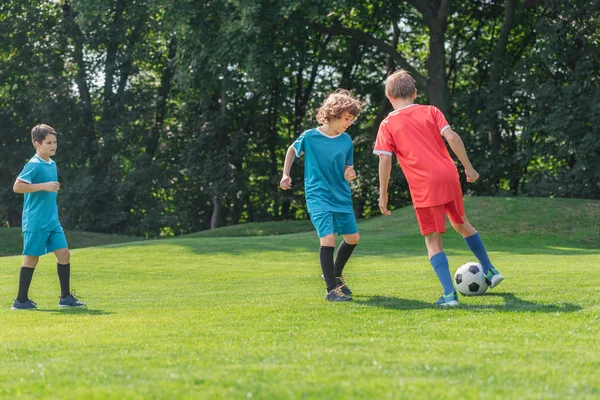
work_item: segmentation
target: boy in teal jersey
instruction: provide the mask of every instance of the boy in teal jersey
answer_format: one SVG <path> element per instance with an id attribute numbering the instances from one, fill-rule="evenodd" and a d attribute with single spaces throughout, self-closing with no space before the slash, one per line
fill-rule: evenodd
<path id="1" fill-rule="evenodd" d="M 32 140 L 36 153 L 25 166 L 15 181 L 13 188 L 15 193 L 25 194 L 22 218 L 22 228 L 24 239 L 24 262 L 21 268 L 18 294 L 13 305 L 12 310 L 35 309 L 37 305 L 27 296 L 34 270 L 39 260 L 39 256 L 52 252 L 57 256 L 57 271 L 61 288 L 61 295 L 59 301 L 59 307 L 76 307 L 85 306 L 85 303 L 79 302 L 70 292 L 69 286 L 70 276 L 70 256 L 65 235 L 59 221 L 56 199 L 60 184 L 58 180 L 56 164 L 50 157 L 55 155 L 57 146 L 56 133 L 54 129 L 47 125 L 42 124 L 34 127 L 31 132 Z"/>
<path id="2" fill-rule="evenodd" d="M 346 90 L 339 89 L 328 96 L 318 111 L 317 120 L 322 126 L 304 132 L 287 150 L 280 187 L 285 191 L 291 188 L 290 168 L 295 158 L 305 155 L 305 196 L 309 215 L 320 239 L 320 261 L 323 275 L 326 285 L 326 301 L 350 301 L 352 293 L 346 284 L 343 275 L 343 269 L 359 241 L 359 236 L 353 209 L 349 182 L 357 178 L 353 166 L 353 145 L 351 137 L 345 132 L 359 114 L 362 107 L 361 103 Z M 343 238 L 334 261 L 335 239 L 334 233 L 342 234 Z"/>

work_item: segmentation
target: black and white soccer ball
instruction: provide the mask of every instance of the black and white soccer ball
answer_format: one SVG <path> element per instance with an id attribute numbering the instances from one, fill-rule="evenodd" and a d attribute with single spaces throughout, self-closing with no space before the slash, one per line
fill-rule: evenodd
<path id="1" fill-rule="evenodd" d="M 481 265 L 474 262 L 469 262 L 459 267 L 454 276 L 454 281 L 459 292 L 467 296 L 473 296 L 482 295 L 487 291 L 488 287 Z"/>

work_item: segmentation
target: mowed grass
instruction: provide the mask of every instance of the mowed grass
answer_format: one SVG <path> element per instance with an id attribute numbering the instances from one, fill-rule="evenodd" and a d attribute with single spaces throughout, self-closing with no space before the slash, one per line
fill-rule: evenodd
<path id="1" fill-rule="evenodd" d="M 347 280 L 355 294 L 355 302 L 335 304 L 325 302 L 318 257 L 318 242 L 313 232 L 274 236 L 202 238 L 188 237 L 76 250 L 72 251 L 73 285 L 89 305 L 87 310 L 57 310 L 58 283 L 52 256 L 43 257 L 34 277 L 30 294 L 40 307 L 38 311 L 10 312 L 17 285 L 20 257 L 0 258 L 0 289 L 4 299 L 0 303 L 0 398 L 166 399 L 231 398 L 285 399 L 314 398 L 366 399 L 600 399 L 600 201 L 553 199 L 470 198 L 466 200 L 467 215 L 483 237 L 493 262 L 507 280 L 481 297 L 462 297 L 459 309 L 437 309 L 430 305 L 440 294 L 440 286 L 430 265 L 411 208 L 396 210 L 391 218 L 379 217 L 359 223 L 362 239 L 346 270 Z M 449 231 L 444 239 L 452 271 L 473 258 L 460 236 Z"/>

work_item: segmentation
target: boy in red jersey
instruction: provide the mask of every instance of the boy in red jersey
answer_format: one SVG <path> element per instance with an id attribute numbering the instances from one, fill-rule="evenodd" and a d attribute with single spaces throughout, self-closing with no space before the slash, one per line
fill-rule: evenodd
<path id="1" fill-rule="evenodd" d="M 443 251 L 441 234 L 445 232 L 445 221 L 447 213 L 454 229 L 463 236 L 468 246 L 482 266 L 488 285 L 492 288 L 501 283 L 503 278 L 490 262 L 484 246 L 478 233 L 468 221 L 465 216 L 462 194 L 458 171 L 444 143 L 444 138 L 465 169 L 467 182 L 474 183 L 480 176 L 472 166 L 460 137 L 453 131 L 440 110 L 435 107 L 413 104 L 417 94 L 414 80 L 405 70 L 399 70 L 389 76 L 386 82 L 386 95 L 395 109 L 380 125 L 373 153 L 380 155 L 379 170 L 380 188 L 379 207 L 382 214 L 390 216 L 391 212 L 387 209 L 388 197 L 387 193 L 392 164 L 392 153 L 396 155 L 407 180 L 421 233 L 424 237 L 430 261 L 443 287 L 444 293 L 435 304 L 442 306 L 458 306 L 458 298 L 452 282 L 446 255 Z"/>

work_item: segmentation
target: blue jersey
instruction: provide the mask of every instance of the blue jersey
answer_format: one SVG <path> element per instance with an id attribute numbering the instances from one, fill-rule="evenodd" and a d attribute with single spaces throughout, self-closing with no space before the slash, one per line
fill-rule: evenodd
<path id="1" fill-rule="evenodd" d="M 51 232 L 61 228 L 58 216 L 58 210 L 56 201 L 57 197 L 57 192 L 48 192 L 44 190 L 24 194 L 24 203 L 22 217 L 22 232 Z M 35 154 L 24 167 L 17 179 L 30 184 L 35 184 L 58 181 L 58 176 L 55 162 L 51 159 L 49 163 Z"/>
<path id="2" fill-rule="evenodd" d="M 353 166 L 353 145 L 351 137 L 345 133 L 334 136 L 326 135 L 316 128 L 304 132 L 293 144 L 297 156 L 305 155 L 305 196 L 309 213 L 323 211 L 352 213 L 353 209 L 350 185 L 344 178 L 344 166 Z"/>

